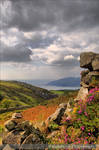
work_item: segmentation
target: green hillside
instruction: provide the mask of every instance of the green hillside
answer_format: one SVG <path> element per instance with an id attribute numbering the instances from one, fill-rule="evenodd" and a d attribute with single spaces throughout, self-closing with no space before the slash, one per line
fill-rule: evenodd
<path id="1" fill-rule="evenodd" d="M 56 96 L 55 95 L 47 90 L 33 86 L 22 82 L 14 81 L 0 81 L 0 108 L 8 108 L 12 107 L 29 106 L 36 106 L 36 105 L 41 103 L 42 102 L 52 98 Z"/>

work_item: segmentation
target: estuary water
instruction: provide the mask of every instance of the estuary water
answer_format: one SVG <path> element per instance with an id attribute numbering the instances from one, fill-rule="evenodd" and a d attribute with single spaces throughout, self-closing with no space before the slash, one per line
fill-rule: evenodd
<path id="1" fill-rule="evenodd" d="M 49 90 L 69 90 L 67 89 L 71 90 L 75 90 L 80 88 L 80 85 L 79 87 L 75 87 L 61 86 L 53 86 L 47 85 L 47 82 L 36 82 L 33 80 L 23 80 L 21 81 L 32 85 L 35 86 Z"/>

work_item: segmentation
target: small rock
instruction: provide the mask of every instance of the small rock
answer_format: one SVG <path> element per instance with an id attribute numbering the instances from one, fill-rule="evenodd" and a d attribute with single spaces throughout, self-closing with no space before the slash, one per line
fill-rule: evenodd
<path id="1" fill-rule="evenodd" d="M 70 104 L 70 102 L 68 102 L 67 105 L 67 107 L 64 113 L 66 116 L 70 117 L 70 113 L 74 110 L 73 109 Z"/>
<path id="2" fill-rule="evenodd" d="M 80 85 L 85 88 L 89 88 L 89 85 L 85 84 L 84 82 L 80 82 Z"/>
<path id="3" fill-rule="evenodd" d="M 81 87 L 76 98 L 75 97 L 74 101 L 81 100 L 85 100 L 88 94 L 88 88 Z"/>
<path id="4" fill-rule="evenodd" d="M 9 121 L 5 122 L 5 128 L 9 131 L 13 130 L 13 128 L 14 130 L 17 124 L 14 120 L 7 120 Z"/>
<path id="5" fill-rule="evenodd" d="M 47 138 L 53 138 L 57 135 L 59 131 L 53 131 L 52 133 L 48 134 Z"/>
<path id="6" fill-rule="evenodd" d="M 65 108 L 67 105 L 67 103 L 61 103 L 59 106 L 59 108 Z"/>
<path id="7" fill-rule="evenodd" d="M 21 113 L 15 113 L 12 115 L 12 119 L 18 119 L 23 117 Z"/>

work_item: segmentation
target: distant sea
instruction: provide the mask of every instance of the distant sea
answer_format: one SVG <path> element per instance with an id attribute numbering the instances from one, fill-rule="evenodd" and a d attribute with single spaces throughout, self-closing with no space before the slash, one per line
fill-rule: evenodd
<path id="1" fill-rule="evenodd" d="M 69 90 L 67 89 L 73 90 L 81 88 L 79 87 L 74 87 L 60 86 L 51 86 L 46 84 L 50 81 L 46 80 L 19 80 L 21 81 L 35 86 L 49 90 Z"/>

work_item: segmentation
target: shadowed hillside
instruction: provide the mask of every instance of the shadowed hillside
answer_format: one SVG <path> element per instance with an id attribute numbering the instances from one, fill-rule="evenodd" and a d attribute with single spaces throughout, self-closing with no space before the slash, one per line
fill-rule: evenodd
<path id="1" fill-rule="evenodd" d="M 0 108 L 8 108 L 12 107 L 29 106 L 34 106 L 38 104 L 39 104 L 44 101 L 55 97 L 55 94 L 54 94 L 49 91 L 48 90 L 36 87 L 22 82 L 12 81 L 0 81 Z"/>

